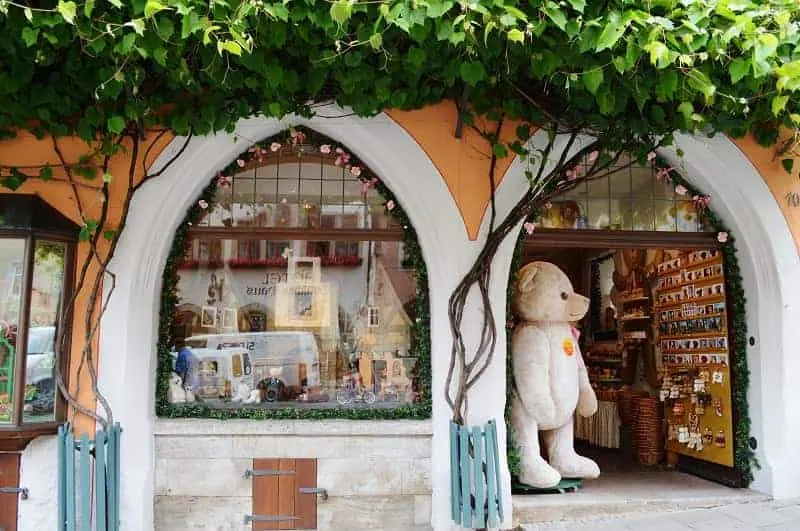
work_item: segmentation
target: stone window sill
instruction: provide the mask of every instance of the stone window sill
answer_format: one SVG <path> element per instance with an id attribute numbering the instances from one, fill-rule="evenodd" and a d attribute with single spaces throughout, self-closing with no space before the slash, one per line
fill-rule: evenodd
<path id="1" fill-rule="evenodd" d="M 260 422 L 249 420 L 180 419 L 156 419 L 154 429 L 155 435 L 273 435 L 316 436 L 394 436 L 398 435 L 411 436 L 432 436 L 432 421 L 426 420 L 357 421 L 342 419 L 316 420 L 275 420 Z"/>

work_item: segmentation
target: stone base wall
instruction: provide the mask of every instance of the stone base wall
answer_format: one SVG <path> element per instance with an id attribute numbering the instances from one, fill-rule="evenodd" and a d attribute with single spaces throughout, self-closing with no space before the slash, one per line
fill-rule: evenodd
<path id="1" fill-rule="evenodd" d="M 390 531 L 430 530 L 431 500 L 430 468 L 431 464 L 431 421 L 357 421 L 337 420 L 315 421 L 225 421 L 182 419 L 158 419 L 155 426 L 155 530 L 160 531 L 199 529 L 249 531 L 252 527 L 244 523 L 245 514 L 252 514 L 252 480 L 244 478 L 245 471 L 252 468 L 252 458 L 317 458 L 317 487 L 327 489 L 328 500 L 318 499 L 318 529 L 352 531 L 371 529 Z"/>

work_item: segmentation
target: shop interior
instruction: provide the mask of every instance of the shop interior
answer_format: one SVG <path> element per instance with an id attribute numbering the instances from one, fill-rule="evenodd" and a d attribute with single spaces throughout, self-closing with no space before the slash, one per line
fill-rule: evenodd
<path id="1" fill-rule="evenodd" d="M 574 495 L 548 497 L 553 502 L 544 502 L 537 496 L 536 504 L 575 501 L 575 496 L 598 496 L 604 500 L 650 503 L 657 499 L 708 502 L 712 499 L 753 495 L 745 489 L 733 489 L 686 472 L 682 462 L 718 467 L 733 467 L 733 430 L 731 400 L 730 348 L 728 330 L 732 308 L 728 307 L 722 253 L 711 243 L 691 248 L 670 237 L 665 243 L 678 249 L 659 248 L 654 242 L 607 241 L 577 238 L 561 240 L 568 246 L 557 247 L 559 239 L 545 237 L 538 243 L 528 240 L 524 263 L 537 260 L 557 264 L 570 278 L 576 292 L 590 298 L 589 312 L 579 324 L 581 350 L 599 405 L 597 414 L 589 418 L 575 417 L 576 451 L 599 462 L 601 478 L 585 482 Z M 699 234 L 688 238 L 700 241 Z"/>

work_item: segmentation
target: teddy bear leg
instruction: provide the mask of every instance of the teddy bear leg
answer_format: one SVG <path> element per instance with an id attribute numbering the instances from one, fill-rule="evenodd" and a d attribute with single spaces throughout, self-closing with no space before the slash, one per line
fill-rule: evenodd
<path id="1" fill-rule="evenodd" d="M 535 420 L 521 412 L 522 408 L 517 405 L 512 409 L 512 416 L 516 442 L 520 452 L 520 470 L 519 479 L 521 483 L 539 488 L 547 488 L 555 486 L 560 482 L 561 476 L 554 468 L 549 465 L 541 455 L 538 426 Z"/>
<path id="2" fill-rule="evenodd" d="M 582 478 L 593 479 L 599 477 L 600 473 L 598 465 L 591 459 L 578 455 L 575 451 L 573 445 L 573 420 L 571 416 L 569 421 L 559 428 L 544 432 L 544 439 L 548 452 L 550 465 L 565 478 Z"/>

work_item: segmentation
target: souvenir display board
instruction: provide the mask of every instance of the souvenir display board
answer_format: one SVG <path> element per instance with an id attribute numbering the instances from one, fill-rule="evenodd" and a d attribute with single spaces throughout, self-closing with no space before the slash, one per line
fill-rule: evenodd
<path id="1" fill-rule="evenodd" d="M 728 326 L 723 259 L 721 254 L 710 249 L 685 253 L 656 265 L 657 282 L 655 292 L 656 344 L 660 351 L 663 370 L 660 398 L 665 404 L 665 415 L 667 422 L 667 450 L 729 467 L 733 467 L 733 433 L 730 376 Z"/>

